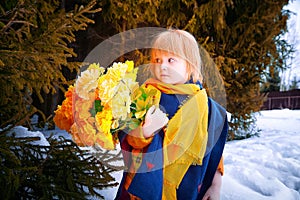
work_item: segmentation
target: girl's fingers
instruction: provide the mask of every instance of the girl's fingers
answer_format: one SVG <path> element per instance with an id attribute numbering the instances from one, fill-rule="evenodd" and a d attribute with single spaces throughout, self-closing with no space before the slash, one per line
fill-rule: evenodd
<path id="1" fill-rule="evenodd" d="M 163 126 L 167 125 L 169 120 L 167 116 L 165 115 L 164 119 L 164 123 Z"/>
<path id="2" fill-rule="evenodd" d="M 147 114 L 150 113 L 148 114 L 153 114 L 155 112 L 156 108 L 156 106 L 154 105 L 152 105 L 147 112 Z"/>

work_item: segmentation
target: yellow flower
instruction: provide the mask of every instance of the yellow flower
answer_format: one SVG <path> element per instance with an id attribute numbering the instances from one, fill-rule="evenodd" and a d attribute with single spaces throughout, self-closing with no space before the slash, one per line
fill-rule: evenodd
<path id="1" fill-rule="evenodd" d="M 104 107 L 102 111 L 103 112 L 98 112 L 95 117 L 97 129 L 102 132 L 106 134 L 110 133 L 111 126 L 113 117 L 112 116 L 112 110 L 108 107 Z"/>
<path id="2" fill-rule="evenodd" d="M 114 129 L 120 128 L 119 125 L 119 121 L 117 120 L 113 120 L 112 123 L 111 128 Z"/>
<path id="3" fill-rule="evenodd" d="M 102 66 L 101 68 L 98 62 L 96 65 L 96 63 L 92 63 L 92 65 L 91 63 L 87 69 L 88 70 L 99 70 L 100 74 L 103 74 L 105 70 Z"/>
<path id="4" fill-rule="evenodd" d="M 125 120 L 130 112 L 130 108 L 131 100 L 128 92 L 124 92 L 124 91 L 122 92 L 118 92 L 112 100 L 112 111 L 114 118 L 119 118 L 117 119 Z"/>
<path id="5" fill-rule="evenodd" d="M 117 91 L 113 99 L 112 100 L 111 104 L 113 115 L 113 117 L 118 119 L 125 120 L 130 112 L 131 98 L 132 89 L 137 87 L 137 83 L 135 82 L 131 82 L 127 79 L 123 79 L 119 84 L 119 86 Z"/>
<path id="6" fill-rule="evenodd" d="M 110 101 L 113 97 L 117 89 L 116 87 L 118 83 L 118 82 L 111 79 L 104 79 L 103 77 L 103 80 L 101 76 L 101 80 L 99 80 L 98 87 L 98 93 L 99 97 L 103 104 L 104 104 Z M 108 76 L 104 77 L 106 78 Z"/>
<path id="7" fill-rule="evenodd" d="M 124 80 L 127 80 L 127 83 L 132 84 L 127 86 L 132 87 L 130 86 L 134 84 L 132 82 L 134 82 L 135 82 L 136 76 L 136 69 L 133 73 L 133 71 L 134 70 L 130 69 L 131 73 L 125 74 L 128 69 L 128 67 L 133 68 L 133 62 L 127 61 L 128 64 L 123 63 L 119 62 L 120 63 L 114 63 L 113 66 L 107 69 L 107 73 L 99 78 L 98 81 L 98 93 L 99 97 L 104 104 L 110 101 L 115 95 L 118 91 L 121 82 L 124 82 Z M 133 80 L 130 82 L 129 80 Z"/>
<path id="8" fill-rule="evenodd" d="M 103 71 L 99 66 L 95 65 L 90 65 L 90 66 L 88 69 L 81 73 L 75 84 L 76 90 L 76 94 L 77 92 L 78 96 L 84 99 L 89 99 L 89 93 L 94 91 L 96 88 L 98 84 L 98 79 L 101 74 Z"/>
<path id="9" fill-rule="evenodd" d="M 100 132 L 95 135 L 95 142 L 105 149 L 112 150 L 115 148 L 116 141 L 113 136 L 114 135 L 110 134 L 107 135 L 103 133 Z"/>
<path id="10" fill-rule="evenodd" d="M 97 130 L 98 130 L 94 137 L 96 143 L 97 143 L 101 146 L 106 149 L 114 149 L 115 145 L 116 142 L 114 140 L 111 132 L 110 132 L 113 125 L 115 125 L 113 121 L 112 112 L 110 108 L 108 107 L 103 107 L 105 108 L 101 111 L 103 112 L 98 112 L 95 117 Z"/>
<path id="11" fill-rule="evenodd" d="M 117 81 L 122 80 L 120 79 L 124 77 L 128 67 L 128 65 L 120 62 L 116 63 L 113 63 L 113 66 L 110 68 L 108 68 L 107 74 L 111 79 L 115 79 Z"/>
<path id="12" fill-rule="evenodd" d="M 126 63 L 128 67 L 127 69 L 127 72 L 131 72 L 134 68 L 134 62 L 132 61 L 127 61 L 129 60 L 125 61 L 125 65 Z"/>
<path id="13" fill-rule="evenodd" d="M 134 101 L 136 107 L 135 110 L 135 114 L 134 114 L 137 119 L 139 119 L 143 120 L 144 117 L 148 109 L 153 105 L 157 105 L 159 104 L 160 96 L 160 92 L 154 87 L 150 85 L 147 85 L 147 87 L 144 85 L 134 91 L 133 99 L 133 103 Z"/>

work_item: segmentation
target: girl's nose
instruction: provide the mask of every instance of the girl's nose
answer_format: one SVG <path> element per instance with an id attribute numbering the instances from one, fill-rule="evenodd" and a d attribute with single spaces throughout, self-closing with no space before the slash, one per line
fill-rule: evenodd
<path id="1" fill-rule="evenodd" d="M 166 70 L 167 68 L 167 66 L 163 64 L 162 63 L 161 68 L 162 70 Z"/>

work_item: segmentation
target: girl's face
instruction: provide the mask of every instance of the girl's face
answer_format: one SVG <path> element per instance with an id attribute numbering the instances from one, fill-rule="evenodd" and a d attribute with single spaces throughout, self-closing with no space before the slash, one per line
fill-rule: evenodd
<path id="1" fill-rule="evenodd" d="M 187 64 L 185 60 L 171 53 L 163 51 L 156 51 L 158 52 L 154 52 L 151 60 L 153 65 L 152 71 L 157 79 L 162 82 L 164 83 L 173 84 L 183 84 L 188 81 L 188 77 Z"/>

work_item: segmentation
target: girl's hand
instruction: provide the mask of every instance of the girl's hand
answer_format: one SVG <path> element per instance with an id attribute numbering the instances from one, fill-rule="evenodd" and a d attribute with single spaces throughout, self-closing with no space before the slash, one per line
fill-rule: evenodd
<path id="1" fill-rule="evenodd" d="M 143 134 L 145 138 L 147 138 L 149 137 L 158 130 L 162 128 L 167 124 L 169 120 L 165 113 L 159 108 L 153 105 L 153 106 L 150 107 L 146 114 L 145 118 L 145 122 L 143 126 Z"/>
<path id="2" fill-rule="evenodd" d="M 220 192 L 219 188 L 213 185 L 211 186 L 210 186 L 208 190 L 206 192 L 202 200 L 220 200 Z"/>
<path id="3" fill-rule="evenodd" d="M 220 195 L 222 182 L 222 178 L 221 174 L 217 169 L 216 172 L 214 176 L 212 184 L 208 189 L 205 194 L 202 200 L 220 200 Z"/>

